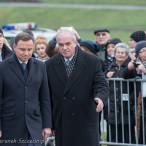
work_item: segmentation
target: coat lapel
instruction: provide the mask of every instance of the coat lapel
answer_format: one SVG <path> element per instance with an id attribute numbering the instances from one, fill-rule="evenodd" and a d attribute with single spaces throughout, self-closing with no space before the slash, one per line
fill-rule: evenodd
<path id="1" fill-rule="evenodd" d="M 35 72 L 36 63 L 34 59 L 31 58 L 29 61 L 30 61 L 29 64 L 29 71 L 28 76 L 26 82 L 27 85 L 31 80 Z"/>
<path id="2" fill-rule="evenodd" d="M 86 65 L 86 63 L 84 61 L 84 54 L 83 53 L 79 48 L 78 53 L 75 65 L 72 73 L 67 83 L 66 84 L 64 94 L 67 92 L 72 85 L 80 76 L 82 72 Z"/>
<path id="3" fill-rule="evenodd" d="M 66 73 L 64 64 L 62 60 L 61 59 L 61 55 L 59 54 L 57 55 L 56 55 L 54 67 L 57 75 L 60 80 L 65 87 L 65 85 L 68 79 L 67 78 L 67 74 Z"/>
<path id="4" fill-rule="evenodd" d="M 10 66 L 11 68 L 19 78 L 21 81 L 25 83 L 25 81 L 20 69 L 18 65 L 14 56 L 13 54 L 9 59 Z"/>

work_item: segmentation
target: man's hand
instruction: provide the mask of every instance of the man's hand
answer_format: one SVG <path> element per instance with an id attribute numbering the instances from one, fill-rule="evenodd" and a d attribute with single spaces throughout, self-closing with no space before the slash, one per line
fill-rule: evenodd
<path id="1" fill-rule="evenodd" d="M 2 131 L 0 129 L 0 139 L 2 135 Z"/>
<path id="2" fill-rule="evenodd" d="M 52 132 L 51 133 L 51 128 L 44 128 L 42 131 L 43 140 L 44 139 L 46 139 L 51 136 Z"/>
<path id="3" fill-rule="evenodd" d="M 103 101 L 99 98 L 94 98 L 94 100 L 97 104 L 96 112 L 98 112 L 102 111 L 102 110 L 104 106 Z"/>

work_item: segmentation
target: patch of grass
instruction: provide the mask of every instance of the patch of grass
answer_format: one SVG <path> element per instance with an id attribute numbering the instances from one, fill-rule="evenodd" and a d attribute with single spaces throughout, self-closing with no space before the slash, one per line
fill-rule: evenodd
<path id="1" fill-rule="evenodd" d="M 78 31 L 82 38 L 92 40 L 94 40 L 94 36 L 93 33 L 94 29 L 95 29 L 99 27 L 106 27 L 110 29 L 112 38 L 117 37 L 121 39 L 122 41 L 127 43 L 129 39 L 130 34 L 134 31 L 137 30 L 145 30 L 145 13 L 146 11 L 142 10 L 138 11 L 126 10 L 110 10 L 96 9 L 92 10 L 84 9 L 76 9 L 54 8 L 45 8 L 39 7 L 41 8 L 27 7 L 1 7 L 0 10 L 0 26 L 4 24 L 12 23 L 29 22 L 37 22 L 38 26 L 38 27 L 42 27 L 49 28 L 56 30 L 62 26 L 72 26 Z"/>
<path id="2" fill-rule="evenodd" d="M 47 3 L 60 3 L 65 4 L 63 3 L 78 4 L 104 4 L 119 5 L 140 5 L 142 6 L 146 5 L 146 1 L 144 0 L 41 0 L 42 2 Z"/>

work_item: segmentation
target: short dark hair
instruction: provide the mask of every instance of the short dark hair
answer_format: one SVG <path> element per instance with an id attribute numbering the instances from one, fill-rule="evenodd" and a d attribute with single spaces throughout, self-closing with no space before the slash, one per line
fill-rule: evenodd
<path id="1" fill-rule="evenodd" d="M 33 36 L 32 36 L 29 34 L 25 32 L 20 32 L 22 33 L 17 34 L 15 38 L 15 45 L 17 45 L 20 40 L 25 41 L 33 40 L 32 41 L 34 42 L 35 41 Z"/>
<path id="2" fill-rule="evenodd" d="M 31 30 L 27 29 L 23 30 L 23 32 L 25 32 L 33 36 L 34 38 L 34 35 Z"/>

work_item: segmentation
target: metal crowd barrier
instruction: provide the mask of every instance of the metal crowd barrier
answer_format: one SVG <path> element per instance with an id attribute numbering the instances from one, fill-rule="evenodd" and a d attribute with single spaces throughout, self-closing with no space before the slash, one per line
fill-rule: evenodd
<path id="1" fill-rule="evenodd" d="M 46 146 L 55 146 L 54 141 L 55 141 L 55 137 L 53 135 L 51 138 L 50 136 L 47 140 L 46 138 L 45 145 Z"/>
<path id="2" fill-rule="evenodd" d="M 131 139 L 132 139 L 130 131 L 129 134 L 129 143 L 125 143 L 124 127 L 124 123 L 123 102 L 125 101 L 121 100 L 121 112 L 122 138 L 122 142 L 118 143 L 118 130 L 117 114 L 115 114 L 115 131 L 116 141 L 111 141 L 111 127 L 109 123 L 106 127 L 106 123 L 104 119 L 104 110 L 102 111 L 101 122 L 101 133 L 102 137 L 100 143 L 101 144 L 107 145 L 124 146 L 141 146 L 146 145 L 145 133 L 146 123 L 144 122 L 146 117 L 144 117 L 144 104 L 143 99 L 144 101 L 143 93 L 144 89 L 146 92 L 146 85 L 144 88 L 143 84 L 144 85 L 143 83 L 146 83 L 146 80 L 138 78 L 132 79 L 125 79 L 127 80 L 120 78 L 111 78 L 107 79 L 107 81 L 108 83 L 113 82 L 114 86 L 113 85 L 114 91 L 114 101 L 116 101 L 119 95 L 116 95 L 116 83 L 119 82 L 121 92 L 123 89 L 123 83 L 125 83 L 126 81 L 127 87 L 127 97 L 128 109 L 127 114 L 128 112 L 128 130 L 131 131 L 131 122 L 135 122 L 135 143 L 131 143 Z M 141 113 L 142 119 L 141 117 L 142 123 L 142 130 L 143 140 L 143 144 L 139 144 L 139 137 L 137 128 L 138 124 L 137 119 L 137 91 L 136 91 L 138 86 L 137 84 L 138 82 L 141 89 L 141 109 Z M 134 117 L 135 121 L 131 121 L 130 115 L 131 117 L 130 110 L 130 97 L 131 91 L 133 91 L 134 101 Z M 108 103 L 108 116 L 110 113 L 110 98 L 109 96 Z M 113 102 L 115 103 L 115 111 L 118 111 L 117 110 L 117 102 Z M 129 85 L 132 84 L 133 89 L 131 90 L 129 89 Z M 106 136 L 108 132 L 109 137 L 107 141 L 106 137 Z M 123 97 L 122 91 L 120 96 Z M 108 125 L 108 129 L 107 131 L 107 127 Z M 114 112 L 116 113 L 118 112 Z"/>
<path id="3" fill-rule="evenodd" d="M 144 90 L 146 90 L 146 86 L 145 89 L 143 87 L 143 83 L 146 82 L 146 80 L 140 79 L 141 78 L 130 79 L 114 78 L 110 78 L 106 80 L 109 84 L 112 81 L 114 85 L 113 87 L 114 89 L 114 100 L 116 101 L 118 96 L 120 96 L 116 94 L 116 83 L 119 82 L 121 92 L 123 89 L 123 83 L 125 83 L 126 81 L 127 87 L 127 97 L 128 109 L 127 114 L 128 112 L 128 130 L 131 131 L 131 127 L 130 108 L 131 107 L 130 102 L 130 95 L 131 90 L 129 89 L 129 85 L 132 84 L 133 90 L 132 88 L 134 99 L 134 117 L 135 121 L 132 122 L 135 122 L 135 143 L 131 143 L 131 139 L 132 139 L 130 131 L 129 134 L 129 143 L 125 143 L 124 126 L 124 121 L 123 104 L 124 100 L 121 100 L 121 109 L 122 133 L 122 142 L 119 143 L 118 140 L 118 131 L 117 114 L 115 114 L 115 130 L 116 140 L 115 142 L 111 141 L 111 127 L 108 123 L 108 125 L 107 124 L 104 118 L 104 114 L 105 110 L 102 111 L 101 116 L 101 137 L 100 144 L 106 146 L 104 145 L 113 146 L 142 146 L 146 145 L 145 132 L 146 125 L 144 122 L 144 120 L 146 117 L 144 117 L 144 107 L 143 100 L 143 96 L 142 94 L 141 102 L 141 107 L 142 113 L 141 111 L 142 116 L 141 121 L 142 119 L 142 124 L 143 140 L 143 144 L 139 144 L 139 137 L 137 127 L 138 129 L 137 114 L 137 94 L 136 92 L 137 88 L 137 84 L 138 82 L 140 87 L 141 85 L 141 93 L 143 93 L 143 89 Z M 45 143 L 46 146 L 55 146 L 54 142 L 55 138 L 53 137 L 51 137 L 47 139 Z M 105 112 L 108 112 L 108 116 L 110 112 L 110 96 L 108 99 L 108 110 Z M 117 102 L 115 102 L 115 111 L 118 111 L 117 110 Z M 108 140 L 107 138 L 107 132 L 109 136 Z M 121 97 L 123 97 L 122 92 L 121 93 Z M 108 130 L 107 131 L 107 126 L 108 126 Z M 116 113 L 118 112 L 114 112 Z"/>

